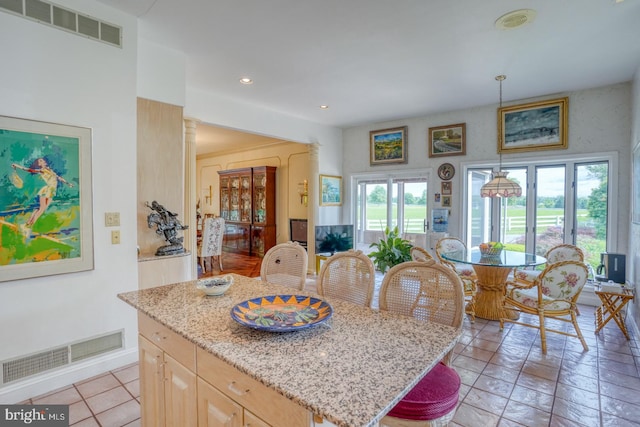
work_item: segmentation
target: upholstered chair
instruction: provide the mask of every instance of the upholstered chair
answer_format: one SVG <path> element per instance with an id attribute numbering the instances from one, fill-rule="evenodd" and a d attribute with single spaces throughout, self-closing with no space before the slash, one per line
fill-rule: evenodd
<path id="1" fill-rule="evenodd" d="M 471 322 L 475 322 L 475 299 L 477 288 L 477 277 L 471 265 L 461 263 L 457 263 L 444 259 L 441 254 L 443 253 L 460 251 L 463 252 L 467 249 L 466 244 L 460 239 L 453 237 L 445 237 L 438 240 L 435 250 L 438 260 L 444 265 L 449 267 L 455 271 L 462 281 L 464 288 L 465 298 L 467 302 L 465 312 L 471 317 Z"/>
<path id="2" fill-rule="evenodd" d="M 209 264 L 213 270 L 213 257 L 217 257 L 220 270 L 221 272 L 223 270 L 222 261 L 222 246 L 225 227 L 225 220 L 221 217 L 214 218 L 212 217 L 205 218 L 202 233 L 202 238 L 198 245 L 198 256 L 203 273 L 206 271 L 206 266 L 205 259 L 209 257 L 211 261 Z"/>

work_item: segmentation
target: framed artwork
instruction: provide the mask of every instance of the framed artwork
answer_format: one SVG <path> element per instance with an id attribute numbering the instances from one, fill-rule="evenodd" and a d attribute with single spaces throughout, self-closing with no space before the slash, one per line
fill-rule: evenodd
<path id="1" fill-rule="evenodd" d="M 2 241 L 0 248 L 0 281 L 5 281 L 90 270 L 94 267 L 93 255 L 91 151 L 91 129 L 18 118 L 0 116 L 0 146 L 2 150 L 0 166 L 0 177 L 4 187 L 0 195 L 0 234 Z"/>
<path id="2" fill-rule="evenodd" d="M 452 182 L 450 181 L 443 181 L 445 182 L 441 182 L 441 191 L 442 195 L 452 195 Z"/>
<path id="3" fill-rule="evenodd" d="M 445 207 L 451 207 L 451 196 L 442 196 L 442 206 Z"/>
<path id="4" fill-rule="evenodd" d="M 402 127 L 370 131 L 370 164 L 375 165 L 407 163 L 407 126 Z"/>
<path id="5" fill-rule="evenodd" d="M 429 128 L 428 137 L 429 157 L 433 157 L 457 155 L 462 155 L 466 154 L 466 123 L 456 124 Z"/>
<path id="6" fill-rule="evenodd" d="M 498 152 L 521 152 L 554 149 L 566 149 L 568 145 L 568 97 L 563 98 L 499 108 L 498 113 Z"/>
<path id="7" fill-rule="evenodd" d="M 338 176 L 324 175 L 320 175 L 320 206 L 340 206 L 342 203 L 342 177 Z"/>
<path id="8" fill-rule="evenodd" d="M 455 175 L 455 168 L 452 164 L 448 163 L 443 163 L 445 164 L 440 165 L 437 171 L 438 177 L 442 180 L 447 181 L 452 179 Z"/>

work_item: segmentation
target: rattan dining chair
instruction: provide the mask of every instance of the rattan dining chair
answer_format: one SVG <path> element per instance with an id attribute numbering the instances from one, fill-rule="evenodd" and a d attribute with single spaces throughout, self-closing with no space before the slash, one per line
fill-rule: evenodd
<path id="1" fill-rule="evenodd" d="M 523 284 L 513 281 L 508 282 L 504 302 L 505 311 L 509 310 L 538 316 L 530 323 L 526 323 L 527 318 L 514 319 L 500 318 L 500 329 L 504 329 L 504 322 L 509 322 L 541 330 L 540 334 L 542 353 L 547 354 L 546 332 L 553 332 L 567 336 L 579 338 L 585 351 L 589 349 L 577 322 L 577 300 L 588 278 L 588 268 L 584 263 L 577 261 L 561 261 L 547 266 L 532 284 Z M 545 321 L 550 318 L 573 324 L 575 334 L 562 330 L 547 328 Z"/>
<path id="2" fill-rule="evenodd" d="M 435 250 L 436 256 L 441 263 L 449 267 L 455 271 L 461 279 L 464 286 L 464 290 L 465 298 L 467 302 L 465 311 L 471 318 L 471 323 L 475 322 L 475 300 L 477 289 L 477 277 L 473 268 L 469 265 L 450 261 L 443 258 L 441 253 L 460 251 L 462 252 L 467 250 L 466 244 L 460 239 L 453 237 L 445 237 L 438 240 Z"/>
<path id="3" fill-rule="evenodd" d="M 435 322 L 454 327 L 458 329 L 462 328 L 464 302 L 463 285 L 458 275 L 451 269 L 432 261 L 410 261 L 394 266 L 384 277 L 380 294 L 380 309 L 390 311 L 417 318 L 426 322 Z M 380 425 L 391 427 L 418 426 L 445 426 L 453 417 L 458 403 L 461 380 L 456 370 L 449 366 L 453 350 L 412 388 L 406 396 L 381 420 Z"/>
<path id="4" fill-rule="evenodd" d="M 425 249 L 421 247 L 417 246 L 413 246 L 410 251 L 410 254 L 413 261 L 425 261 L 432 260 L 433 258 L 431 254 Z"/>
<path id="5" fill-rule="evenodd" d="M 582 262 L 584 262 L 584 253 L 579 247 L 569 244 L 559 244 L 549 249 L 544 256 L 547 260 L 547 266 L 554 263 L 571 260 Z M 521 269 L 515 268 L 513 275 L 513 280 L 518 283 L 526 285 L 531 285 L 542 272 L 542 270 L 526 269 Z"/>
<path id="6" fill-rule="evenodd" d="M 208 257 L 210 260 L 209 265 L 213 271 L 213 258 L 217 257 L 220 270 L 221 272 L 223 270 L 222 261 L 222 249 L 225 226 L 225 220 L 221 217 L 205 217 L 202 232 L 202 237 L 198 243 L 197 249 L 197 253 L 203 273 L 206 272 L 206 263 L 205 261 Z"/>
<path id="7" fill-rule="evenodd" d="M 333 255 L 326 260 L 321 269 L 317 281 L 317 291 L 321 296 L 335 297 L 360 305 L 370 307 L 373 299 L 375 280 L 375 268 L 370 258 L 359 250 L 349 250 L 345 252 L 340 252 Z"/>
<path id="8" fill-rule="evenodd" d="M 306 282 L 308 259 L 307 251 L 297 242 L 285 242 L 277 245 L 268 250 L 262 261 L 261 268 L 261 279 L 267 282 L 280 284 L 302 290 L 304 289 Z"/>

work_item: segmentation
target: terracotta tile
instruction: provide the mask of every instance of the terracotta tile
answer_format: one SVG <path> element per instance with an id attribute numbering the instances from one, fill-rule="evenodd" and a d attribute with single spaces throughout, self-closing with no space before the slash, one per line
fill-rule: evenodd
<path id="1" fill-rule="evenodd" d="M 628 427 L 638 427 L 638 423 L 623 419 L 607 413 L 602 413 L 602 425 L 605 426 Z"/>
<path id="2" fill-rule="evenodd" d="M 555 427 L 592 427 L 594 426 L 589 426 L 575 421 L 569 420 L 554 414 L 552 414 L 551 419 L 550 426 Z"/>
<path id="3" fill-rule="evenodd" d="M 487 365 L 487 366 L 483 372 L 483 374 L 488 376 L 512 383 L 515 383 L 519 375 L 519 371 L 517 370 L 511 369 L 491 363 Z"/>
<path id="4" fill-rule="evenodd" d="M 141 419 L 137 419 L 129 423 L 122 427 L 140 427 L 141 425 Z"/>
<path id="5" fill-rule="evenodd" d="M 132 396 L 136 398 L 140 396 L 140 388 L 139 379 L 134 380 L 123 385 L 129 392 Z"/>
<path id="6" fill-rule="evenodd" d="M 598 392 L 599 382 L 597 378 L 581 375 L 574 373 L 570 370 L 561 370 L 558 380 L 558 384 L 564 384 L 575 387 L 585 390 L 597 393 Z"/>
<path id="7" fill-rule="evenodd" d="M 499 423 L 498 426 L 499 427 L 526 427 L 526 425 L 525 424 L 521 424 L 511 420 L 504 418 L 502 418 Z"/>
<path id="8" fill-rule="evenodd" d="M 526 361 L 522 369 L 522 372 L 544 378 L 556 382 L 558 377 L 559 369 L 552 367 L 529 361 Z"/>
<path id="9" fill-rule="evenodd" d="M 598 394 L 564 384 L 558 383 L 555 395 L 558 398 L 598 410 L 600 409 L 600 399 Z"/>
<path id="10" fill-rule="evenodd" d="M 69 406 L 69 424 L 74 424 L 79 422 L 88 418 L 92 418 L 93 415 L 87 405 L 84 401 L 80 401 L 73 404 Z"/>
<path id="11" fill-rule="evenodd" d="M 474 387 L 503 397 L 508 398 L 513 390 L 514 384 L 509 382 L 494 378 L 485 375 L 481 375 L 478 379 L 474 385 Z"/>
<path id="12" fill-rule="evenodd" d="M 530 427 L 546 427 L 549 425 L 551 414 L 547 412 L 535 408 L 512 400 L 510 400 L 504 412 L 503 418 L 523 424 Z"/>
<path id="13" fill-rule="evenodd" d="M 532 389 L 518 385 L 516 385 L 511 393 L 510 400 L 531 406 L 544 411 L 548 411 L 552 406 L 554 398 L 553 395 L 545 393 Z"/>
<path id="14" fill-rule="evenodd" d="M 73 427 L 100 427 L 100 426 L 95 418 L 91 417 L 83 420 L 75 424 L 70 425 Z"/>
<path id="15" fill-rule="evenodd" d="M 140 418 L 140 406 L 137 401 L 131 400 L 127 402 L 96 415 L 96 417 L 102 427 L 120 427 L 132 422 Z"/>
<path id="16" fill-rule="evenodd" d="M 493 357 L 494 353 L 493 351 L 484 350 L 474 346 L 470 345 L 465 348 L 460 354 L 474 359 L 481 360 L 487 362 Z"/>
<path id="17" fill-rule="evenodd" d="M 97 414 L 117 406 L 127 401 L 132 400 L 132 395 L 123 387 L 121 386 L 104 392 L 87 399 L 86 401 L 92 411 Z"/>
<path id="18" fill-rule="evenodd" d="M 459 355 L 453 363 L 453 367 L 459 367 L 474 371 L 475 372 L 481 373 L 484 369 L 487 363 L 486 362 L 475 359 L 463 355 Z"/>
<path id="19" fill-rule="evenodd" d="M 112 373 L 122 384 L 130 382 L 139 378 L 139 368 L 137 362 L 136 364 L 117 370 L 112 371 Z"/>
<path id="20" fill-rule="evenodd" d="M 493 394 L 477 388 L 472 388 L 468 393 L 464 400 L 464 403 L 484 410 L 492 413 L 498 416 L 502 415 L 508 401 L 508 399 L 495 394 Z"/>
<path id="21" fill-rule="evenodd" d="M 556 397 L 553 408 L 553 414 L 557 415 L 563 418 L 590 426 L 596 426 L 600 425 L 600 411 L 596 409 L 591 408 Z"/>
<path id="22" fill-rule="evenodd" d="M 556 384 L 554 381 L 547 380 L 543 378 L 525 373 L 521 373 L 516 383 L 518 385 L 529 388 L 533 389 L 549 394 L 553 394 L 555 390 Z"/>
<path id="23" fill-rule="evenodd" d="M 76 387 L 82 396 L 86 399 L 97 394 L 101 393 L 105 391 L 119 386 L 120 384 L 116 378 L 109 373 L 108 374 L 92 378 L 92 379 L 76 384 Z"/>
<path id="24" fill-rule="evenodd" d="M 638 422 L 640 419 L 640 406 L 630 404 L 624 401 L 605 396 L 601 396 L 600 403 L 601 401 L 601 409 L 603 413 L 607 413 L 630 421 Z"/>
<path id="25" fill-rule="evenodd" d="M 454 367 L 461 379 L 461 383 L 469 386 L 473 386 L 473 385 L 481 374 L 467 369 L 455 366 L 454 362 Z"/>
<path id="26" fill-rule="evenodd" d="M 70 405 L 74 403 L 82 400 L 82 397 L 74 387 L 69 387 L 53 393 L 49 394 L 42 397 L 33 399 L 33 404 L 57 404 Z"/>
<path id="27" fill-rule="evenodd" d="M 604 381 L 616 384 L 624 387 L 631 388 L 635 390 L 640 391 L 640 378 L 633 376 L 623 375 L 616 372 L 608 371 L 605 369 L 601 369 L 599 377 L 601 381 Z"/>
<path id="28" fill-rule="evenodd" d="M 497 427 L 499 420 L 499 416 L 486 411 L 464 403 L 459 405 L 459 406 L 453 419 L 453 422 L 465 427 L 476 427 L 480 426 L 485 427 Z"/>
<path id="29" fill-rule="evenodd" d="M 605 381 L 600 381 L 600 394 L 606 396 L 637 405 L 640 405 L 640 394 L 635 390 L 623 387 L 616 384 L 609 383 Z"/>

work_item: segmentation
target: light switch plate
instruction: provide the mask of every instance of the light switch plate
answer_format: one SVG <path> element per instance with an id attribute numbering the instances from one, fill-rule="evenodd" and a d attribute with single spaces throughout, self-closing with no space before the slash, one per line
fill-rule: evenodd
<path id="1" fill-rule="evenodd" d="M 118 226 L 120 225 L 120 219 L 119 212 L 106 212 L 105 215 L 105 226 L 109 227 Z"/>

